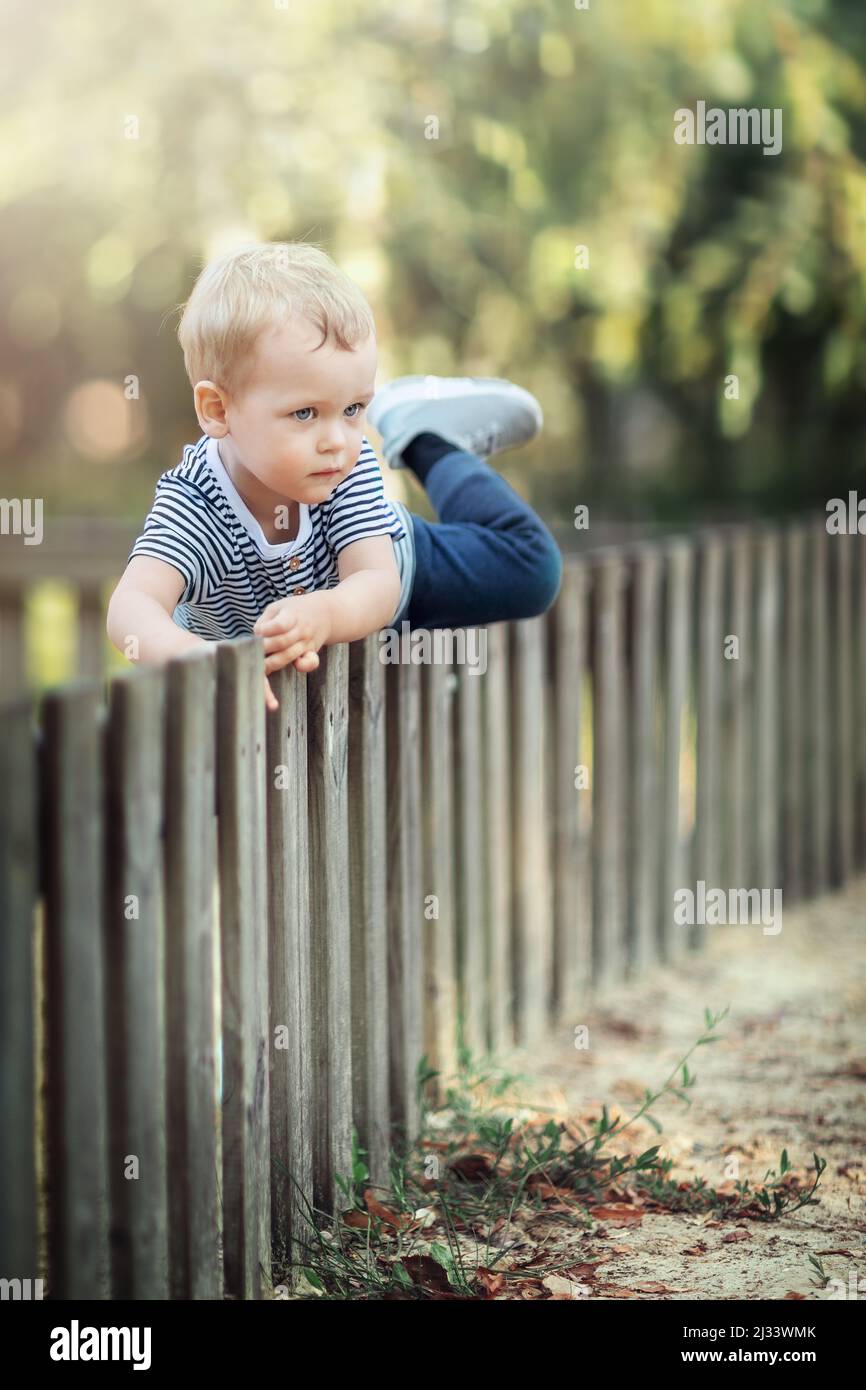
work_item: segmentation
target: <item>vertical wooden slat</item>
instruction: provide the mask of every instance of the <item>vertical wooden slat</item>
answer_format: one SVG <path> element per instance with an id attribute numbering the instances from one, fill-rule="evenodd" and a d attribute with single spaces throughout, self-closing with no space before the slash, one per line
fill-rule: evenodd
<path id="1" fill-rule="evenodd" d="M 419 1121 L 418 1069 L 422 1054 L 424 1003 L 423 951 L 424 947 L 423 887 L 421 876 L 421 678 L 419 665 L 399 662 L 386 667 L 387 817 L 388 859 L 388 975 L 391 1124 L 394 1145 L 404 1153 L 417 1137 Z"/>
<path id="2" fill-rule="evenodd" d="M 621 555 L 613 551 L 600 554 L 594 576 L 593 727 L 593 972 L 595 984 L 604 985 L 624 977 L 626 961 L 624 869 L 624 772 L 626 731 L 623 718 L 623 590 L 626 574 Z"/>
<path id="3" fill-rule="evenodd" d="M 280 708 L 266 715 L 267 745 L 267 857 L 269 917 L 270 1029 L 272 1055 L 270 1097 L 272 1173 L 272 1223 L 275 1259 L 292 1268 L 293 1284 L 311 1236 L 309 1210 L 313 1202 L 313 1117 L 315 1106 L 311 985 L 311 942 L 307 760 L 307 678 L 293 669 L 277 671 L 269 678 Z"/>
<path id="4" fill-rule="evenodd" d="M 722 543 L 718 535 L 708 533 L 700 542 L 698 554 L 698 589 L 697 746 L 697 771 L 694 879 L 705 881 L 707 890 L 724 887 L 720 881 L 720 764 L 722 633 Z M 688 935 L 691 948 L 702 949 L 706 943 L 706 926 L 697 922 Z"/>
<path id="5" fill-rule="evenodd" d="M 314 1190 L 317 1206 L 329 1212 L 347 1205 L 339 1180 L 351 1184 L 352 1136 L 351 932 L 350 925 L 347 824 L 348 716 L 348 645 L 336 644 L 320 650 L 320 667 L 308 676 L 308 789 L 310 813 L 312 992 L 315 1067 Z"/>
<path id="6" fill-rule="evenodd" d="M 489 1043 L 493 1052 L 510 1048 L 515 1040 L 513 945 L 511 929 L 512 876 L 514 872 L 511 853 L 511 818 L 514 813 L 511 787 L 510 690 L 508 624 L 489 624 L 487 648 L 488 667 L 484 680 L 484 767 L 487 880 L 487 913 L 489 1029 Z"/>
<path id="7" fill-rule="evenodd" d="M 481 718 L 482 684 L 486 677 L 487 627 L 462 629 L 465 659 L 457 667 L 458 684 L 456 689 L 454 756 L 457 930 L 460 1017 L 459 1040 L 476 1060 L 486 1049 L 487 1017 L 487 980 L 484 924 L 486 919 L 484 856 L 482 730 Z"/>
<path id="8" fill-rule="evenodd" d="M 780 866 L 779 809 L 780 799 L 778 675 L 779 663 L 779 546 L 777 534 L 765 533 L 760 538 L 758 546 L 758 603 L 756 623 L 756 657 L 757 819 L 758 879 L 755 887 L 774 889 L 781 887 Z"/>
<path id="9" fill-rule="evenodd" d="M 0 696 L 10 698 L 18 695 L 24 690 L 26 682 L 25 618 L 25 586 L 10 579 L 5 579 L 0 582 Z"/>
<path id="10" fill-rule="evenodd" d="M 854 624 L 856 661 L 855 672 L 856 682 L 853 720 L 856 739 L 855 759 L 856 769 L 855 810 L 855 861 L 858 869 L 862 869 L 866 863 L 866 539 L 858 534 L 855 545 L 856 601 Z"/>
<path id="11" fill-rule="evenodd" d="M 804 600 L 804 568 L 805 534 L 802 526 L 794 525 L 786 531 L 784 541 L 785 564 L 784 643 L 783 669 L 784 695 L 782 710 L 784 724 L 783 797 L 783 885 L 786 901 L 792 903 L 802 896 L 803 884 L 802 860 L 803 850 L 804 780 L 805 753 L 803 715 L 803 685 L 805 677 L 803 634 L 805 623 Z"/>
<path id="12" fill-rule="evenodd" d="M 39 884 L 39 839 L 37 789 L 38 767 L 37 734 L 31 701 L 22 700 L 0 711 L 0 894 L 0 1174 L 0 1267 L 5 1278 L 34 1279 L 38 1276 L 36 1238 L 35 1101 L 34 914 Z"/>
<path id="13" fill-rule="evenodd" d="M 808 689 L 809 754 L 808 771 L 808 801 L 810 807 L 807 856 L 809 892 L 813 896 L 825 890 L 829 879 L 829 796 L 830 792 L 828 751 L 829 741 L 829 716 L 827 662 L 828 645 L 827 536 L 825 520 L 821 519 L 810 526 L 810 563 L 808 651 L 809 684 Z"/>
<path id="14" fill-rule="evenodd" d="M 224 1264 L 226 1291 L 233 1298 L 258 1299 L 271 1282 L 271 1260 L 268 979 L 265 850 L 265 708 L 262 684 L 263 650 L 260 638 L 217 645 L 217 788 L 219 831 L 221 978 L 223 1058 L 223 1164 Z"/>
<path id="15" fill-rule="evenodd" d="M 851 875 L 854 861 L 854 751 L 852 721 L 853 682 L 852 663 L 852 560 L 856 537 L 843 532 L 829 539 L 834 564 L 833 574 L 835 630 L 833 634 L 832 665 L 833 715 L 832 719 L 833 757 L 833 819 L 831 833 L 833 852 L 832 872 L 834 885 L 843 886 Z"/>
<path id="16" fill-rule="evenodd" d="M 543 694 L 545 686 L 545 639 L 544 616 L 516 621 L 511 624 L 511 676 L 513 787 L 512 791 L 513 821 L 512 857 L 513 867 L 513 921 L 516 1016 L 517 1043 L 526 1045 L 541 1037 L 549 1024 L 552 991 L 553 936 L 551 879 L 545 779 L 547 734 Z"/>
<path id="17" fill-rule="evenodd" d="M 664 665 L 664 741 L 662 787 L 662 826 L 663 860 L 661 877 L 660 950 L 664 960 L 677 959 L 687 944 L 686 931 L 674 921 L 675 893 L 688 885 L 686 863 L 680 832 L 680 775 L 682 724 L 688 677 L 690 642 L 690 597 L 694 557 L 691 543 L 677 540 L 666 545 Z"/>
<path id="18" fill-rule="evenodd" d="M 380 644 L 376 633 L 350 644 L 348 785 L 349 803 L 349 872 L 352 925 L 351 948 L 352 1001 L 352 1062 L 355 1120 L 373 1185 L 384 1185 L 389 1179 L 388 974 L 387 870 L 385 804 L 386 773 L 385 668 L 379 658 Z"/>
<path id="19" fill-rule="evenodd" d="M 429 1066 L 438 1074 L 428 1087 L 432 1103 L 442 1103 L 447 1083 L 457 1064 L 457 1041 L 456 938 L 454 904 L 453 823 L 451 709 L 452 694 L 449 665 L 441 660 L 422 667 L 422 777 L 423 915 L 425 985 L 424 1049 Z"/>
<path id="20" fill-rule="evenodd" d="M 107 777 L 107 850 L 106 959 L 108 975 L 109 1156 L 112 1209 L 113 1297 L 124 1299 L 164 1299 L 168 1297 L 168 1233 L 166 1139 L 165 978 L 162 862 L 163 764 L 155 752 L 162 747 L 165 693 L 164 670 L 150 669 L 111 683 Z M 129 1155 L 136 1157 L 137 1172 L 128 1172 Z"/>
<path id="21" fill-rule="evenodd" d="M 567 1022 L 585 996 L 591 973 L 591 929 L 585 913 L 586 895 L 582 875 L 579 815 L 580 792 L 575 783 L 580 756 L 581 698 L 586 656 L 586 571 L 582 562 L 572 559 L 564 565 L 560 594 L 549 615 L 548 684 L 552 697 L 548 720 L 551 736 L 548 741 L 549 763 L 548 780 L 551 805 L 554 868 L 553 873 L 553 999 L 554 1021 Z"/>
<path id="22" fill-rule="evenodd" d="M 170 1292 L 173 1299 L 220 1299 L 223 1295 L 223 1273 L 219 1252 L 223 1221 L 217 1187 L 218 1139 L 215 1076 L 215 933 L 214 888 L 216 865 L 215 770 L 216 690 L 215 653 L 210 645 L 170 662 L 167 671 L 165 767 L 165 884 L 168 1131 Z"/>
<path id="23" fill-rule="evenodd" d="M 43 807 L 46 863 L 45 910 L 48 1106 L 48 1178 L 51 1242 L 50 1292 L 59 1299 L 100 1299 L 109 1297 L 108 1204 L 103 909 L 103 738 L 105 715 L 99 688 L 82 683 L 48 695 L 44 700 L 45 768 Z"/>
<path id="24" fill-rule="evenodd" d="M 643 546 L 634 553 L 631 612 L 631 755 L 632 785 L 629 800 L 629 972 L 638 975 L 657 959 L 658 903 L 657 887 L 661 853 L 658 810 L 659 786 L 659 757 L 656 728 L 656 689 L 659 642 L 659 603 L 661 568 L 660 552 L 655 547 Z"/>
<path id="25" fill-rule="evenodd" d="M 737 638 L 738 657 L 725 661 L 723 674 L 729 693 L 729 742 L 726 761 L 728 783 L 726 848 L 728 884 L 733 887 L 749 888 L 753 840 L 754 740 L 753 706 L 755 673 L 754 668 L 752 530 L 747 525 L 735 529 L 729 552 L 730 566 L 730 625 L 726 637 Z"/>

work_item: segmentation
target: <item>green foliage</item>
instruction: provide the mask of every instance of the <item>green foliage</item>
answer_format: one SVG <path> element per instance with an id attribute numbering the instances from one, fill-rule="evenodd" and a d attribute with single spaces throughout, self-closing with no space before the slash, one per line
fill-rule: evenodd
<path id="1" fill-rule="evenodd" d="M 466 372 L 512 376 L 540 395 L 547 419 L 543 439 L 504 465 L 551 519 L 568 527 L 577 501 L 622 517 L 795 508 L 838 493 L 861 478 L 866 376 L 866 47 L 863 8 L 853 0 L 732 0 L 702 7 L 689 0 L 625 0 L 581 10 L 547 0 L 405 0 L 326 0 L 315 7 L 212 0 L 204 27 L 197 7 L 143 0 L 133 16 L 92 0 L 50 14 L 17 0 L 0 17 L 4 72 L 0 135 L 5 153 L 0 181 L 0 294 L 4 383 L 0 398 L 0 459 L 4 488 L 49 497 L 50 511 L 142 516 L 157 476 L 199 432 L 173 327 L 202 259 L 238 238 L 310 238 L 323 244 L 364 288 L 378 317 L 382 378 L 401 372 Z M 700 100 L 709 106 L 782 109 L 783 151 L 767 158 L 756 145 L 677 145 L 673 113 Z M 138 378 L 140 400 L 123 398 L 128 377 Z"/>

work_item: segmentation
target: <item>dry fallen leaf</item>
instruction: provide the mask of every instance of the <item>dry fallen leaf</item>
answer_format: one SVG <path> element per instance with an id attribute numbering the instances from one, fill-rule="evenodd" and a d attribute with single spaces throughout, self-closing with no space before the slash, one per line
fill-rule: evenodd
<path id="1" fill-rule="evenodd" d="M 605 1206 L 590 1208 L 590 1215 L 597 1220 L 604 1221 L 613 1226 L 627 1226 L 641 1223 L 643 1214 L 642 1210 L 624 1203 L 616 1203 Z"/>
<path id="2" fill-rule="evenodd" d="M 750 1232 L 739 1228 L 726 1234 L 722 1238 L 722 1243 L 732 1243 L 751 1239 Z"/>

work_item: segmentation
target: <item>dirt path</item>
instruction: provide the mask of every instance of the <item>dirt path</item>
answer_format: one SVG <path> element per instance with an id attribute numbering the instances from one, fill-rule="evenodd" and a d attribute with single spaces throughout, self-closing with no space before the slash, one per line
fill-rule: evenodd
<path id="1" fill-rule="evenodd" d="M 732 1191 L 731 1158 L 739 1161 L 738 1178 L 758 1187 L 785 1148 L 794 1171 L 805 1179 L 817 1154 L 828 1161 L 817 1192 L 820 1203 L 769 1223 L 750 1220 L 716 1222 L 704 1215 L 645 1212 L 639 1225 L 616 1227 L 600 1221 L 594 1232 L 580 1237 L 580 1259 L 605 1261 L 590 1285 L 592 1298 L 779 1299 L 792 1294 L 815 1300 L 841 1296 L 837 1288 L 817 1289 L 809 1254 L 819 1257 L 829 1278 L 841 1280 L 850 1298 L 852 1274 L 863 1280 L 858 1297 L 866 1300 L 866 882 L 786 913 L 779 936 L 764 936 L 758 926 L 708 928 L 707 953 L 610 992 L 575 1022 L 589 1024 L 590 1050 L 576 1051 L 571 1027 L 558 1040 L 512 1059 L 523 1075 L 533 1075 L 525 1096 L 559 1119 L 599 1115 L 602 1103 L 627 1116 L 639 1108 L 646 1086 L 656 1090 L 702 1031 L 704 1009 L 731 1009 L 718 1030 L 723 1040 L 695 1050 L 688 1064 L 697 1077 L 689 1108 L 669 1097 L 652 1110 L 664 1126 L 661 1135 L 642 1119 L 632 1129 L 634 1153 L 658 1143 L 675 1164 L 671 1176 L 688 1180 L 700 1174 L 711 1187 Z"/>

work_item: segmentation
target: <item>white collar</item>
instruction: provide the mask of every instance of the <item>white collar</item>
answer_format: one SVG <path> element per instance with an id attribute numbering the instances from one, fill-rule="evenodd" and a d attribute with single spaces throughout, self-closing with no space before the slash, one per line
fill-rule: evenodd
<path id="1" fill-rule="evenodd" d="M 228 473 L 219 454 L 217 438 L 210 436 L 206 448 L 207 460 L 238 519 L 253 541 L 260 554 L 265 558 L 272 558 L 291 554 L 305 545 L 312 531 L 308 504 L 299 502 L 299 528 L 295 538 L 282 543 L 273 543 L 268 541 L 258 520 L 252 513 L 237 490 Z"/>

